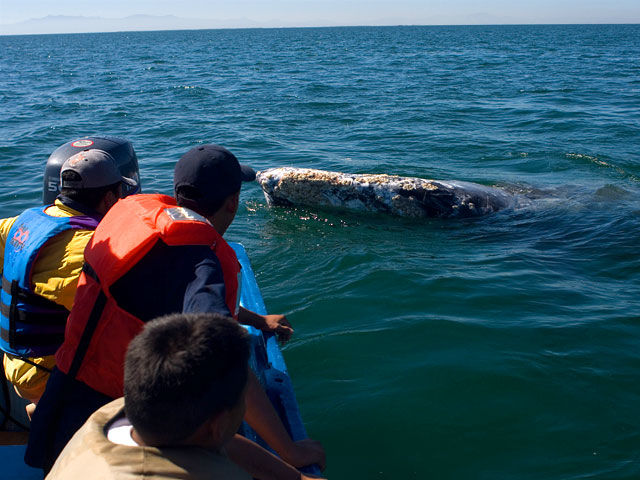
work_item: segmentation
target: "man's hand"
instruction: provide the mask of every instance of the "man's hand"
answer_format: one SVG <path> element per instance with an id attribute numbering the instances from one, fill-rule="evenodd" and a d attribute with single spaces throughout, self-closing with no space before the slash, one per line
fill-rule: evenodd
<path id="1" fill-rule="evenodd" d="M 290 464 L 296 467 L 303 467 L 308 465 L 317 464 L 321 470 L 325 470 L 326 462 L 325 452 L 320 442 L 310 439 L 305 439 L 294 442 L 294 447 L 293 451 L 287 452 L 287 456 L 283 455 L 283 459 Z"/>
<path id="2" fill-rule="evenodd" d="M 269 332 L 275 333 L 281 343 L 286 343 L 291 337 L 293 333 L 293 329 L 286 317 L 286 316 L 278 314 L 273 314 L 269 315 L 264 315 L 266 328 L 264 329 Z"/>
<path id="3" fill-rule="evenodd" d="M 293 333 L 293 329 L 285 316 L 280 314 L 264 315 L 258 314 L 242 307 L 240 307 L 238 319 L 240 323 L 252 326 L 262 331 L 274 333 L 280 342 L 285 343 L 290 339 Z"/>

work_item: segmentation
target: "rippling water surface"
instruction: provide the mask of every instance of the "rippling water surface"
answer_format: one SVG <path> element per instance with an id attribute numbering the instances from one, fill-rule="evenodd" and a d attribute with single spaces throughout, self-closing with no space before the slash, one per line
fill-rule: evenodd
<path id="1" fill-rule="evenodd" d="M 257 169 L 290 165 L 362 173 L 391 173 L 428 178 L 465 180 L 500 186 L 527 199 L 519 207 L 482 218 L 462 220 L 414 220 L 313 209 L 268 208 L 257 184 L 244 188 L 242 207 L 227 236 L 246 245 L 269 310 L 287 313 L 297 332 L 284 351 L 309 433 L 326 444 L 329 478 L 629 479 L 640 477 L 640 266 L 638 242 L 640 219 L 640 26 L 591 26 L 426 27 L 235 30 L 0 37 L 0 216 L 10 216 L 40 201 L 43 164 L 57 146 L 79 136 L 100 133 L 124 136 L 133 141 L 139 157 L 144 191 L 170 193 L 173 163 L 193 144 L 221 142 Z"/>

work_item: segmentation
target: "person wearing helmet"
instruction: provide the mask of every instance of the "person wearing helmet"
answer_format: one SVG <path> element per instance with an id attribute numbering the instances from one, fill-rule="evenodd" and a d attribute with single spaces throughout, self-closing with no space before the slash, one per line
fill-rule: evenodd
<path id="1" fill-rule="evenodd" d="M 132 143 L 125 139 L 111 136 L 89 136 L 68 142 L 56 149 L 50 156 L 45 167 L 43 191 L 43 205 L 53 204 L 60 191 L 60 170 L 65 161 L 74 155 L 84 150 L 91 149 L 103 150 L 112 156 L 122 176 L 136 180 L 136 186 L 123 185 L 124 196 L 140 192 L 140 184 L 138 162 Z"/>
<path id="2" fill-rule="evenodd" d="M 67 316 L 71 309 L 84 259 L 83 252 L 101 218 L 124 194 L 124 190 L 133 191 L 140 188 L 137 181 L 121 174 L 116 160 L 108 151 L 97 149 L 77 149 L 60 167 L 61 191 L 52 205 L 31 208 L 16 217 L 0 220 L 0 262 L 3 274 L 2 282 L 0 328 L 0 349 L 5 352 L 3 364 L 5 374 L 20 396 L 35 404 L 43 393 L 49 374 L 55 363 L 54 355 L 63 340 Z M 31 414 L 36 406 L 28 405 L 27 410 Z"/>

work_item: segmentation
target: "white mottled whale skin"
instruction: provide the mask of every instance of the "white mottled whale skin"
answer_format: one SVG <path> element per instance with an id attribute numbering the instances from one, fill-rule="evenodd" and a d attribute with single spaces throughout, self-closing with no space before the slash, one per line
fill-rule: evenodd
<path id="1" fill-rule="evenodd" d="M 413 217 L 470 217 L 488 214 L 513 205 L 515 197 L 502 190 L 469 182 L 453 181 L 441 181 L 381 174 L 352 174 L 304 168 L 283 167 L 264 170 L 257 173 L 257 180 L 263 190 L 268 204 L 287 206 L 326 206 L 385 213 Z"/>

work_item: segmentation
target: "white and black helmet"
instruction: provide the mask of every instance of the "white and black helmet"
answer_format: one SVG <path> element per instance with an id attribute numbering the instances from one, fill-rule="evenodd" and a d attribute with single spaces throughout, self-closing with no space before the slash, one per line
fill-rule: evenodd
<path id="1" fill-rule="evenodd" d="M 140 183 L 138 161 L 132 143 L 123 138 L 108 136 L 88 136 L 66 143 L 55 150 L 50 156 L 45 167 L 43 195 L 43 204 L 52 204 L 60 191 L 60 170 L 65 161 L 74 155 L 84 150 L 93 149 L 103 150 L 113 157 L 122 176 L 135 180 L 137 188 L 123 183 L 123 195 L 128 195 L 140 192 Z"/>

